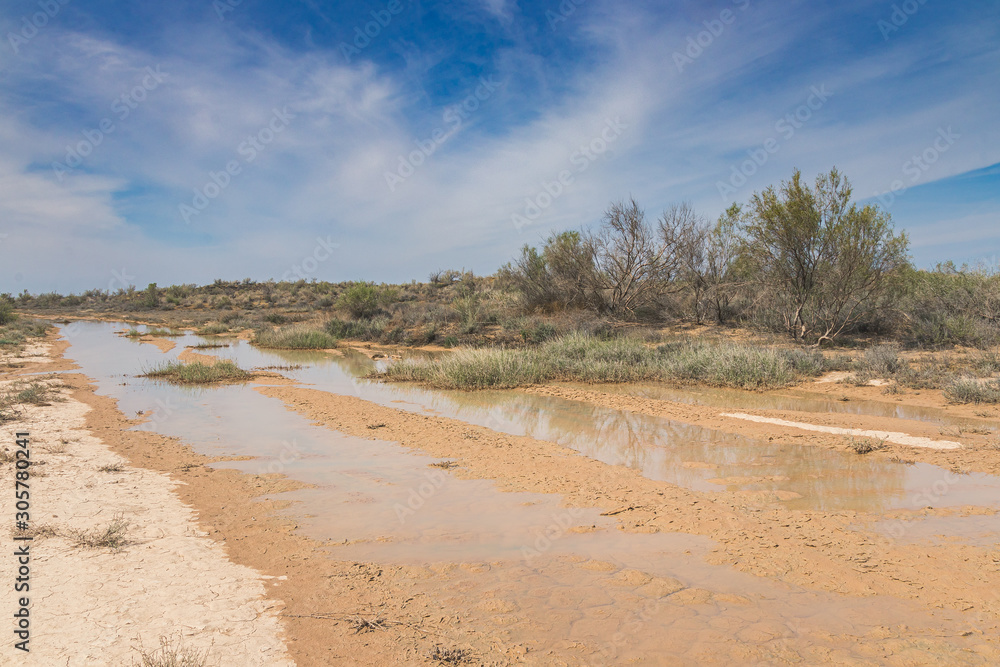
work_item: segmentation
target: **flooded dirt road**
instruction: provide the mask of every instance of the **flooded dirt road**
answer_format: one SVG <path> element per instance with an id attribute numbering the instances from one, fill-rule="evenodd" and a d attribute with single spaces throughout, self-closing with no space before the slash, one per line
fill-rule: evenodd
<path id="1" fill-rule="evenodd" d="M 760 394 L 655 387 L 554 385 L 522 391 L 462 393 L 380 384 L 360 378 L 378 363 L 350 349 L 333 354 L 257 350 L 243 341 L 185 336 L 161 346 L 116 335 L 123 325 L 79 322 L 62 328 L 71 358 L 105 398 L 114 399 L 122 416 L 143 420 L 115 437 L 133 458 L 145 456 L 190 485 L 194 475 L 217 480 L 215 496 L 202 486 L 186 496 L 208 525 L 226 524 L 223 538 L 232 557 L 271 576 L 286 576 L 271 593 L 285 602 L 289 649 L 299 664 L 320 664 L 350 647 L 359 664 L 432 664 L 436 645 L 462 651 L 471 664 L 994 664 L 1000 660 L 997 632 L 1000 613 L 997 452 L 982 451 L 967 430 L 995 428 L 995 422 L 939 405 L 901 405 L 858 394 L 848 402 L 830 395 L 827 387 Z M 136 377 L 144 370 L 209 341 L 227 346 L 193 351 L 281 374 L 242 385 L 188 388 Z M 899 446 L 859 457 L 836 435 L 726 417 L 738 411 L 772 419 L 848 428 L 892 430 L 935 441 L 960 443 L 957 450 L 941 451 Z M 164 460 L 163 437 L 190 449 L 170 464 Z M 352 616 L 384 620 L 369 632 L 357 633 Z M 237 490 L 257 498 L 233 515 Z M 269 516 L 267 540 L 258 531 Z"/>

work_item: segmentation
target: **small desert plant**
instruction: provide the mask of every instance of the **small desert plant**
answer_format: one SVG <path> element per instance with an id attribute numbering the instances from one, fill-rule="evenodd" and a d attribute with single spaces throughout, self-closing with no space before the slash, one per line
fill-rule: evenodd
<path id="1" fill-rule="evenodd" d="M 119 473 L 124 471 L 124 466 L 120 463 L 114 463 L 105 465 L 98 468 L 99 472 L 112 473 Z"/>
<path id="2" fill-rule="evenodd" d="M 868 454 L 875 451 L 885 449 L 886 445 L 884 439 L 880 440 L 878 439 L 864 437 L 866 438 L 851 438 L 849 445 L 852 450 L 857 454 L 862 455 Z"/>
<path id="3" fill-rule="evenodd" d="M 96 549 L 106 548 L 118 552 L 130 543 L 126 535 L 131 524 L 120 516 L 116 516 L 106 527 L 87 530 L 73 530 L 68 534 L 75 542 L 77 546 Z"/>
<path id="4" fill-rule="evenodd" d="M 222 323 L 211 323 L 202 327 L 196 331 L 196 334 L 202 336 L 226 334 L 230 332 L 230 327 Z"/>
<path id="5" fill-rule="evenodd" d="M 996 380 L 982 382 L 974 378 L 962 377 L 953 380 L 944 390 L 944 397 L 952 403 L 965 404 L 1000 403 L 1000 381 Z"/>
<path id="6" fill-rule="evenodd" d="M 132 664 L 141 667 L 206 667 L 208 659 L 208 654 L 195 651 L 191 649 L 172 644 L 165 638 L 160 638 L 160 648 L 153 651 L 140 650 L 140 662 Z"/>
<path id="7" fill-rule="evenodd" d="M 461 665 L 471 662 L 471 656 L 467 650 L 459 648 L 445 648 L 437 644 L 429 655 L 430 659 L 435 661 L 440 664 L 449 665 Z"/>
<path id="8" fill-rule="evenodd" d="M 892 377 L 906 368 L 906 363 L 899 357 L 900 347 L 894 343 L 875 345 L 867 349 L 857 361 L 855 365 L 857 371 L 873 377 L 886 378 Z"/>

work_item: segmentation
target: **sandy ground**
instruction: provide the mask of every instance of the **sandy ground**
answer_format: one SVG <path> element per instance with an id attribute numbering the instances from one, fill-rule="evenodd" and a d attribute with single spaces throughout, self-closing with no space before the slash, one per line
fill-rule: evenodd
<path id="1" fill-rule="evenodd" d="M 533 561 L 439 562 L 389 566 L 337 557 L 337 546 L 303 537 L 280 493 L 302 486 L 279 475 L 250 475 L 209 465 L 220 460 L 198 455 L 183 443 L 151 432 L 124 430 L 133 425 L 109 399 L 96 395 L 84 376 L 66 374 L 66 402 L 26 410 L 27 423 L 46 464 L 38 466 L 37 512 L 56 528 L 102 526 L 119 514 L 130 521 L 133 544 L 118 552 L 81 550 L 61 536 L 36 541 L 39 596 L 34 602 L 35 642 L 51 659 L 33 664 L 95 664 L 77 656 L 100 650 L 99 664 L 130 664 L 138 646 L 155 647 L 161 636 L 210 651 L 219 664 L 282 664 L 284 647 L 297 665 L 432 665 L 435 647 L 464 650 L 469 665 L 768 664 L 1000 664 L 1000 553 L 995 545 L 906 543 L 863 528 L 877 518 L 856 512 L 791 510 L 769 497 L 737 492 L 702 493 L 646 478 L 633 469 L 600 463 L 554 443 L 504 434 L 444 417 L 416 414 L 277 381 L 257 389 L 320 425 L 355 437 L 393 441 L 413 450 L 458 462 L 455 478 L 491 480 L 500 491 L 557 494 L 566 509 L 598 510 L 615 521 L 623 542 L 682 533 L 687 545 L 677 550 L 677 577 L 658 574 L 640 564 L 626 567 L 615 559 L 587 559 L 553 550 Z M 953 469 L 998 473 L 999 452 L 982 448 L 983 435 L 941 436 L 936 425 L 907 420 L 789 411 L 748 411 L 771 423 L 724 416 L 727 411 L 586 389 L 552 386 L 529 390 L 760 438 L 781 437 L 820 448 L 845 449 L 842 435 L 805 431 L 782 421 L 901 433 L 911 437 L 960 442 L 961 449 L 916 448 L 896 443 L 870 456 L 903 456 Z M 682 572 L 706 570 L 724 577 L 749 577 L 743 592 L 690 583 Z M 847 388 L 827 382 L 811 390 L 870 397 L 877 387 Z M 63 368 L 66 362 L 42 363 L 43 349 L 18 372 Z M 919 511 L 928 516 L 981 512 L 977 507 Z M 117 459 L 126 461 L 123 472 L 107 474 L 96 469 Z M 940 407 L 941 399 L 926 392 L 913 402 Z M 12 577 L 9 559 L 0 563 L 0 577 Z M 12 515 L 9 496 L 4 493 L 0 511 Z M 19 428 L 7 423 L 2 437 Z"/>
<path id="2" fill-rule="evenodd" d="M 0 651 L 1 664 L 40 665 L 129 665 L 141 658 L 141 651 L 155 652 L 163 641 L 209 658 L 209 665 L 292 665 L 285 649 L 278 614 L 280 602 L 265 597 L 265 580 L 259 573 L 229 561 L 222 545 L 198 529 L 196 513 L 177 498 L 176 485 L 166 474 L 129 465 L 85 426 L 93 408 L 75 397 L 71 388 L 86 381 L 79 375 L 61 375 L 44 381 L 58 387 L 59 399 L 46 406 L 23 405 L 19 418 L 0 427 L 1 449 L 13 452 L 16 432 L 30 432 L 31 457 L 31 525 L 46 532 L 28 543 L 31 556 L 30 597 L 31 630 L 30 653 L 22 653 L 5 640 Z M 125 546 L 119 549 L 80 547 L 74 533 L 102 531 L 117 520 L 127 523 Z M 8 461 L 0 471 L 0 486 L 11 491 L 0 495 L 0 514 L 14 521 L 14 468 Z M 66 365 L 50 364 L 29 348 L 25 371 L 37 372 Z M 0 560 L 0 581 L 14 582 L 17 564 L 10 554 Z M 8 593 L 5 607 L 13 609 L 13 595 Z M 9 376 L 1 380 L 5 385 L 15 380 Z M 8 532 L 7 545 L 15 544 Z"/>

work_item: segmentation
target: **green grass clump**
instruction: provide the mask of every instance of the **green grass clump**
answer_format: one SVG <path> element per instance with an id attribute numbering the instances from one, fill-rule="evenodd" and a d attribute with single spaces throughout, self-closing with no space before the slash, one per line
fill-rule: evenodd
<path id="1" fill-rule="evenodd" d="M 348 339 L 370 341 L 376 341 L 381 339 L 389 324 L 388 318 L 381 317 L 353 319 L 345 319 L 334 317 L 325 325 L 326 332 L 338 339 Z"/>
<path id="2" fill-rule="evenodd" d="M 953 380 L 944 390 L 944 397 L 952 403 L 965 404 L 981 404 L 985 403 L 992 404 L 1000 403 L 1000 381 L 996 380 L 983 382 L 967 377 L 961 377 Z"/>
<path id="3" fill-rule="evenodd" d="M 326 331 L 304 327 L 298 326 L 274 330 L 260 330 L 255 333 L 254 344 L 260 347 L 275 349 L 332 349 L 337 347 L 337 339 Z"/>
<path id="4" fill-rule="evenodd" d="M 51 386 L 38 382 L 34 382 L 30 384 L 17 383 L 8 388 L 0 397 L 0 424 L 18 417 L 16 406 L 28 404 L 39 405 L 48 405 L 52 400 L 62 400 L 54 394 Z"/>
<path id="5" fill-rule="evenodd" d="M 170 362 L 143 373 L 142 377 L 157 379 L 162 379 L 173 382 L 187 384 L 204 384 L 224 382 L 244 382 L 252 379 L 253 374 L 238 367 L 233 361 L 223 360 L 213 364 L 207 364 L 199 362 L 190 363 Z"/>
<path id="6" fill-rule="evenodd" d="M 460 351 L 438 360 L 405 360 L 391 365 L 379 376 L 392 381 L 419 381 L 436 387 L 461 389 L 510 388 L 554 381 L 613 382 L 676 381 L 755 390 L 786 386 L 805 376 L 819 375 L 824 369 L 822 354 L 796 350 L 782 350 L 729 343 L 682 342 L 650 348 L 640 340 L 630 338 L 600 339 L 584 334 L 574 333 L 545 343 L 535 348 L 514 350 L 493 348 Z"/>
<path id="7" fill-rule="evenodd" d="M 35 338 L 44 336 L 49 326 L 47 323 L 15 317 L 8 319 L 6 323 L 0 326 L 0 346 L 18 349 L 23 348 L 29 338 Z"/>
<path id="8" fill-rule="evenodd" d="M 196 334 L 200 336 L 217 335 L 225 334 L 230 332 L 230 328 L 228 325 L 221 323 L 211 323 L 202 327 L 196 331 Z"/>

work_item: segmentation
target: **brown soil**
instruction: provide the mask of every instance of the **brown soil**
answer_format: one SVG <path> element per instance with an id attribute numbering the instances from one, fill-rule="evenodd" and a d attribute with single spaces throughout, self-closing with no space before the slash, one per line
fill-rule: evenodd
<path id="1" fill-rule="evenodd" d="M 64 375 L 73 399 L 90 407 L 84 428 L 136 467 L 166 473 L 179 484 L 174 492 L 195 511 L 201 529 L 224 546 L 228 559 L 269 577 L 268 595 L 281 606 L 288 652 L 298 665 L 386 665 L 429 664 L 435 647 L 458 648 L 471 657 L 466 664 L 626 664 L 658 664 L 667 651 L 697 663 L 837 664 L 855 661 L 891 664 L 997 664 L 1000 660 L 1000 552 L 964 544 L 920 545 L 893 542 L 856 527 L 878 518 L 857 513 L 791 510 L 769 499 L 732 492 L 703 493 L 648 479 L 628 467 L 606 465 L 551 442 L 508 435 L 447 418 L 412 413 L 277 381 L 256 389 L 328 429 L 370 440 L 376 424 L 378 437 L 461 465 L 447 474 L 461 478 L 493 480 L 501 491 L 559 494 L 567 508 L 597 508 L 615 519 L 622 534 L 685 533 L 714 539 L 707 562 L 731 567 L 765 581 L 822 593 L 833 607 L 874 596 L 887 608 L 900 604 L 933 622 L 871 628 L 861 635 L 849 629 L 809 628 L 809 618 L 793 634 L 761 610 L 772 609 L 753 597 L 712 591 L 603 561 L 553 556 L 535 567 L 509 562 L 384 565 L 337 560 L 331 545 L 300 536 L 280 493 L 302 486 L 279 475 L 248 474 L 211 466 L 221 460 L 196 454 L 182 442 L 150 432 L 125 430 L 133 425 L 110 399 L 96 395 L 84 376 Z M 796 442 L 834 449 L 845 448 L 843 438 L 721 417 L 723 410 L 550 385 L 530 390 L 756 437 L 796 437 Z M 1000 453 L 972 448 L 943 451 L 894 446 L 871 456 L 902 456 L 943 466 L 997 473 Z M 796 421 L 887 430 L 944 439 L 933 426 L 911 421 L 784 411 L 750 411 Z M 863 394 L 869 389 L 816 386 L 816 392 Z M 614 644 L 614 652 L 579 636 L 588 630 Z M 59 360 L 44 370 L 65 367 Z M 962 439 L 976 445 L 979 435 Z"/>

